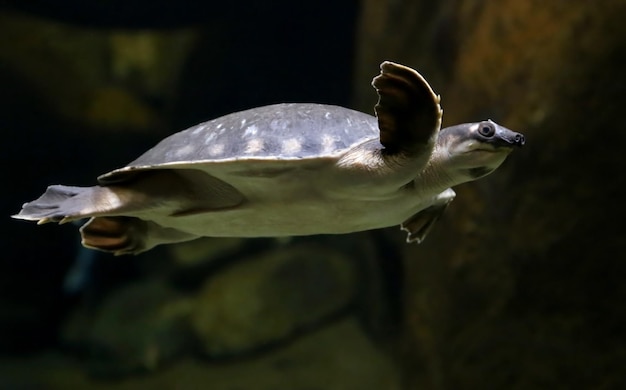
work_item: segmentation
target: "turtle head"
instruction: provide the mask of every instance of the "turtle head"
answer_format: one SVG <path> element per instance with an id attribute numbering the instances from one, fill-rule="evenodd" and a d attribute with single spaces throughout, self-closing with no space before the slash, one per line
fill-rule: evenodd
<path id="1" fill-rule="evenodd" d="M 499 167 L 513 148 L 524 146 L 525 138 L 522 134 L 515 132 L 497 124 L 490 120 L 480 122 L 462 124 L 442 129 L 438 137 L 437 146 L 445 161 L 445 165 L 451 175 L 465 181 L 475 180 L 489 174 Z"/>

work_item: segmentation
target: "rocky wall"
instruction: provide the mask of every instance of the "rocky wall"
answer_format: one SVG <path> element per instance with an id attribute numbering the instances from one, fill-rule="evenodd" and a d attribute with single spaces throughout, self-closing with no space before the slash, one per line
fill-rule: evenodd
<path id="1" fill-rule="evenodd" d="M 445 125 L 490 118 L 527 136 L 527 146 L 513 154 L 493 176 L 458 188 L 458 196 L 424 245 L 404 247 L 405 283 L 405 332 L 398 342 L 412 388 L 454 389 L 487 388 L 618 388 L 624 385 L 625 339 L 623 228 L 626 160 L 623 153 L 626 123 L 622 108 L 625 102 L 626 31 L 623 21 L 626 5 L 622 0 L 593 3 L 581 1 L 500 1 L 392 2 L 365 0 L 362 12 L 355 87 L 356 100 L 364 110 L 370 105 L 367 89 L 368 74 L 379 58 L 400 60 L 422 71 L 442 96 Z"/>

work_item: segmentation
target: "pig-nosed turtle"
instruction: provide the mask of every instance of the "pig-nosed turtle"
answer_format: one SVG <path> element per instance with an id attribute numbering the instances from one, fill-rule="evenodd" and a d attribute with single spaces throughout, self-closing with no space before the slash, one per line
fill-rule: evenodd
<path id="1" fill-rule="evenodd" d="M 421 242 L 455 194 L 451 186 L 483 177 L 496 169 L 515 146 L 524 145 L 524 136 L 490 121 L 462 124 L 440 130 L 442 112 L 439 99 L 422 76 L 413 69 L 385 61 L 372 83 L 379 96 L 374 116 L 336 106 L 316 104 L 277 104 L 234 113 L 200 124 L 168 137 L 127 166 L 99 176 L 98 185 L 90 187 L 50 186 L 40 198 L 24 205 L 16 219 L 61 223 L 91 217 L 81 230 L 83 246 L 120 254 L 143 252 L 159 244 L 184 241 L 203 236 L 231 236 L 250 237 L 348 233 L 400 224 L 408 233 L 408 242 Z"/>

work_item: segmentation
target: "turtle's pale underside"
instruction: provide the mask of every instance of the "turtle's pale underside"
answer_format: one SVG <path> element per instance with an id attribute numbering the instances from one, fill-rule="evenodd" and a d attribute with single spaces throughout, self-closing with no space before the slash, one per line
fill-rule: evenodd
<path id="1" fill-rule="evenodd" d="M 277 104 L 234 113 L 200 124 L 168 137 L 127 166 L 102 175 L 94 187 L 50 186 L 40 198 L 24 205 L 16 219 L 61 223 L 86 218 L 91 219 L 80 229 L 84 246 L 120 254 L 143 252 L 159 244 L 185 241 L 204 236 L 236 236 L 245 237 L 338 234 L 399 225 L 408 232 L 408 241 L 421 242 L 456 193 L 449 187 L 485 176 L 497 168 L 514 147 L 524 145 L 524 137 L 491 121 L 464 124 L 440 129 L 442 114 L 439 99 L 422 76 L 413 69 L 385 61 L 372 83 L 379 96 L 376 117 L 341 107 L 317 104 Z"/>

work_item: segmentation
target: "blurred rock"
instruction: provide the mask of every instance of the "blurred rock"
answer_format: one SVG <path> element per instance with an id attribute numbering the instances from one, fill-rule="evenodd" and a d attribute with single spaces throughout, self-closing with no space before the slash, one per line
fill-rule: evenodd
<path id="1" fill-rule="evenodd" d="M 174 97 L 180 71 L 194 37 L 193 31 L 189 29 L 165 32 L 151 31 L 128 32 L 81 27 L 66 25 L 18 13 L 5 11 L 0 14 L 0 58 L 6 71 L 13 72 L 28 83 L 38 94 L 42 104 L 62 118 L 92 129 L 104 131 L 128 131 L 145 132 L 163 128 L 163 104 Z"/>
<path id="2" fill-rule="evenodd" d="M 118 87 L 106 86 L 94 88 L 87 104 L 85 106 L 80 119 L 88 123 L 94 124 L 101 129 L 106 129 L 112 131 L 125 129 L 129 127 L 135 129 L 150 129 L 155 127 L 158 116 L 153 110 L 135 96 L 128 91 Z"/>
<path id="3" fill-rule="evenodd" d="M 198 296 L 191 321 L 204 353 L 211 357 L 231 356 L 256 350 L 274 343 L 287 340 L 297 332 L 307 329 L 344 310 L 354 301 L 357 287 L 356 275 L 352 259 L 332 249 L 314 245 L 287 246 L 279 251 L 262 254 L 237 262 L 207 281 Z"/>
<path id="4" fill-rule="evenodd" d="M 396 390 L 403 389 L 398 373 L 391 361 L 378 350 L 364 334 L 354 320 L 346 319 L 300 339 L 285 347 L 272 351 L 257 358 L 212 364 L 207 362 L 186 360 L 148 375 L 130 377 L 114 381 L 102 381 L 85 376 L 77 362 L 55 354 L 45 354 L 26 359 L 0 360 L 0 388 L 15 389 L 46 389 L 133 390 L 137 389 L 166 390 L 174 389 L 187 390 L 206 388 L 217 390 L 263 390 L 286 389 L 329 390 L 358 389 L 363 390 Z"/>
<path id="5" fill-rule="evenodd" d="M 178 294 L 161 281 L 153 280 L 140 281 L 111 293 L 92 315 L 87 311 L 77 311 L 63 330 L 63 341 L 67 345 L 86 354 L 85 366 L 91 374 L 100 377 L 113 377 L 141 371 L 152 371 L 180 356 L 189 352 L 191 343 L 191 336 L 188 325 L 188 316 L 193 306 L 190 300 Z"/>
<path id="6" fill-rule="evenodd" d="M 241 238 L 227 238 L 203 238 L 168 246 L 170 253 L 175 264 L 181 267 L 193 267 L 208 263 L 226 257 L 231 257 L 239 253 L 245 245 L 245 239 Z"/>

